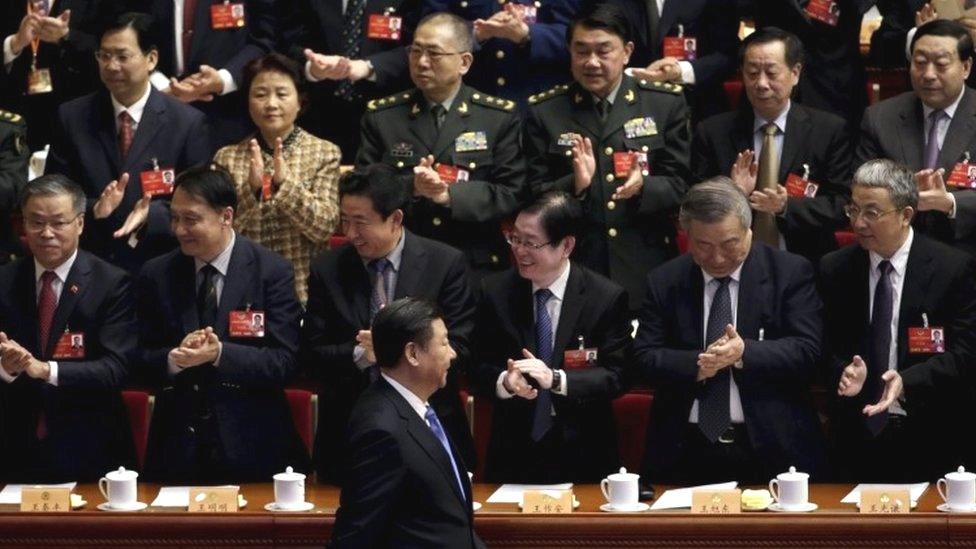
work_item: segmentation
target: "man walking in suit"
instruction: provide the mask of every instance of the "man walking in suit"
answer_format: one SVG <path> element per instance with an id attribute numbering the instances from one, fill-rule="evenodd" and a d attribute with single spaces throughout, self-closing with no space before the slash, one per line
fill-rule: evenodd
<path id="1" fill-rule="evenodd" d="M 27 245 L 33 257 L 18 260 L 0 268 L 0 401 L 4 409 L 0 417 L 0 478 L 14 482 L 94 481 L 107 471 L 122 465 L 132 468 L 136 461 L 128 418 L 121 396 L 136 349 L 136 326 L 129 275 L 77 247 L 85 224 L 83 219 L 85 197 L 80 187 L 61 175 L 51 174 L 35 179 L 24 188 L 21 201 Z"/>
<path id="2" fill-rule="evenodd" d="M 383 165 L 372 165 L 346 174 L 340 184 L 340 205 L 343 230 L 350 242 L 317 258 L 311 266 L 308 303 L 303 326 L 303 361 L 306 371 L 322 382 L 323 411 L 316 439 L 316 466 L 320 481 L 340 482 L 339 467 L 345 431 L 354 402 L 378 374 L 370 324 L 380 310 L 394 300 L 404 297 L 422 297 L 438 304 L 450 333 L 451 345 L 456 354 L 446 385 L 431 395 L 430 402 L 466 462 L 473 467 L 475 462 L 474 446 L 459 394 L 458 375 L 467 367 L 474 322 L 475 304 L 468 277 L 466 261 L 462 253 L 444 244 L 415 235 L 403 227 L 403 210 L 407 197 L 405 189 L 396 183 L 395 171 Z"/>
<path id="3" fill-rule="evenodd" d="M 507 237 L 516 261 L 516 267 L 485 279 L 477 324 L 478 385 L 495 403 L 485 475 L 490 482 L 548 483 L 565 482 L 595 482 L 620 467 L 612 402 L 627 386 L 631 355 L 631 332 L 625 291 L 619 285 L 570 260 L 582 218 L 581 203 L 566 193 L 550 192 L 542 196 L 517 215 L 513 230 Z"/>
<path id="4" fill-rule="evenodd" d="M 831 419 L 834 456 L 839 475 L 846 481 L 914 482 L 936 478 L 959 465 L 972 445 L 968 436 L 960 436 L 959 427 L 973 415 L 968 407 L 974 396 L 969 373 L 976 355 L 976 259 L 913 230 L 912 221 L 919 195 L 910 170 L 889 160 L 872 160 L 861 166 L 855 174 L 848 214 L 860 245 L 848 247 L 825 256 L 821 262 L 820 290 L 825 302 L 826 335 L 825 358 L 828 389 L 837 389 Z"/>
<path id="5" fill-rule="evenodd" d="M 407 226 L 416 234 L 444 242 L 463 250 L 475 275 L 504 269 L 508 264 L 508 251 L 501 234 L 501 222 L 516 211 L 526 194 L 524 166 L 520 143 L 520 125 L 513 101 L 495 98 L 463 84 L 462 77 L 472 68 L 473 46 L 470 29 L 465 21 L 452 14 L 438 13 L 425 17 L 420 23 L 408 51 L 410 74 L 416 88 L 387 98 L 371 101 L 362 124 L 362 146 L 357 157 L 357 166 L 382 163 L 395 167 L 413 198 L 406 213 Z"/>
<path id="6" fill-rule="evenodd" d="M 640 315 L 635 347 L 637 363 L 656 392 L 648 428 L 643 474 L 650 481 L 688 485 L 731 480 L 760 484 L 790 466 L 818 477 L 822 470 L 822 442 L 809 391 L 819 354 L 821 335 L 821 302 L 815 290 L 813 268 L 807 260 L 753 241 L 750 206 L 744 194 L 726 177 L 720 176 L 691 187 L 681 207 L 680 222 L 688 234 L 690 252 L 654 270 L 647 279 L 648 293 Z"/>
<path id="7" fill-rule="evenodd" d="M 601 5 L 575 18 L 568 37 L 574 82 L 529 98 L 530 107 L 526 122 L 525 145 L 530 184 L 535 196 L 554 189 L 570 193 L 583 203 L 585 221 L 576 243 L 574 260 L 624 286 L 630 298 L 630 311 L 637 311 L 644 291 L 643 278 L 647 271 L 677 254 L 672 216 L 687 186 L 690 136 L 687 110 L 680 85 L 632 79 L 623 72 L 634 50 L 625 14 L 613 5 Z"/>
<path id="8" fill-rule="evenodd" d="M 235 233 L 232 226 L 237 200 L 234 182 L 227 171 L 202 167 L 186 171 L 177 178 L 171 213 L 173 231 L 181 247 L 146 263 L 140 274 L 137 295 L 141 356 L 149 382 L 156 390 L 156 404 L 149 437 L 146 468 L 147 476 L 165 482 L 205 483 L 263 481 L 290 466 L 303 471 L 309 459 L 292 421 L 283 389 L 296 375 L 301 307 L 295 295 L 293 269 L 283 258 Z M 255 329 L 255 315 L 262 315 L 262 329 Z"/>
<path id="9" fill-rule="evenodd" d="M 211 155 L 203 114 L 153 89 L 148 79 L 157 64 L 158 51 L 149 38 L 148 16 L 130 13 L 122 16 L 103 33 L 97 54 L 101 79 L 106 89 L 63 104 L 58 111 L 59 124 L 47 163 L 46 173 L 62 173 L 82 185 L 88 198 L 85 246 L 98 255 L 130 271 L 136 271 L 148 259 L 173 248 L 175 244 L 169 229 L 168 204 L 172 189 L 165 176 L 208 161 Z"/>
<path id="10" fill-rule="evenodd" d="M 428 547 L 459 548 L 481 548 L 485 546 L 474 530 L 471 487 L 464 462 L 429 402 L 430 395 L 445 386 L 452 360 L 456 357 L 445 322 L 432 303 L 418 298 L 404 298 L 393 302 L 378 313 L 372 324 L 376 362 L 381 370 L 380 378 L 363 393 L 350 417 L 342 490 L 331 545 L 332 549 L 369 547 L 384 548 Z"/>
<path id="11" fill-rule="evenodd" d="M 935 20 L 919 27 L 911 43 L 911 60 L 909 72 L 913 90 L 873 105 L 865 111 L 855 158 L 856 167 L 875 158 L 888 158 L 916 172 L 919 195 L 917 211 L 913 224 L 921 232 L 971 253 L 976 252 L 976 192 L 966 174 L 976 152 L 976 91 L 966 86 L 965 81 L 971 72 L 974 55 L 974 42 L 964 26 L 955 21 Z M 959 169 L 960 177 L 951 175 Z"/>
<path id="12" fill-rule="evenodd" d="M 743 85 L 750 105 L 736 111 L 716 115 L 698 125 L 692 150 L 696 181 L 728 173 L 748 197 L 754 210 L 754 233 L 765 243 L 775 247 L 781 247 L 815 261 L 824 254 L 836 248 L 834 230 L 847 226 L 842 209 L 849 196 L 848 180 L 850 175 L 851 147 L 844 120 L 833 114 L 792 102 L 791 97 L 802 71 L 803 47 L 795 35 L 775 28 L 764 28 L 750 35 L 742 44 L 740 54 Z M 809 186 L 813 195 L 806 192 Z"/>

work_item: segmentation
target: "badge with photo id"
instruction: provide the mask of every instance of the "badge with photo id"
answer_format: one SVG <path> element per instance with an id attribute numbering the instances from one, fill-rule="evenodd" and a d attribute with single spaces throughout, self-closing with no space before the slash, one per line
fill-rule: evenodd
<path id="1" fill-rule="evenodd" d="M 933 327 L 908 327 L 909 353 L 914 354 L 922 354 L 945 353 L 946 344 L 945 331 L 943 327 Z"/>
<path id="2" fill-rule="evenodd" d="M 584 348 L 565 351 L 563 361 L 564 369 L 573 370 L 582 369 L 596 365 L 598 358 L 598 350 L 595 348 Z"/>
<path id="3" fill-rule="evenodd" d="M 263 338 L 265 335 L 265 311 L 247 309 L 242 311 L 241 310 L 231 311 L 229 314 L 229 332 L 231 337 L 256 338 Z"/>
<path id="4" fill-rule="evenodd" d="M 459 182 L 468 181 L 470 177 L 470 171 L 451 165 L 439 163 L 434 166 L 436 171 L 440 177 L 442 181 L 448 184 L 453 184 Z"/>
<path id="5" fill-rule="evenodd" d="M 241 28 L 245 26 L 245 7 L 243 3 L 235 3 L 225 2 L 221 4 L 212 5 L 210 9 L 211 15 L 211 22 L 213 30 L 220 30 Z"/>
<path id="6" fill-rule="evenodd" d="M 839 20 L 840 10 L 837 2 L 832 0 L 810 0 L 805 9 L 806 14 L 812 19 L 819 21 L 830 26 L 837 26 Z"/>
<path id="7" fill-rule="evenodd" d="M 401 38 L 402 17 L 398 16 L 389 15 L 371 14 L 368 19 L 367 32 L 368 39 L 381 40 L 397 41 Z"/>
<path id="8" fill-rule="evenodd" d="M 614 175 L 618 178 L 623 178 L 628 177 L 634 163 L 636 161 L 644 176 L 649 175 L 647 157 L 646 152 L 627 151 L 623 152 L 613 152 Z"/>
<path id="9" fill-rule="evenodd" d="M 971 189 L 976 187 L 976 164 L 970 164 L 967 155 L 967 160 L 955 164 L 953 169 L 946 181 L 946 185 L 951 187 Z"/>
<path id="10" fill-rule="evenodd" d="M 666 57 L 672 57 L 680 61 L 692 61 L 696 59 L 697 41 L 696 37 L 680 36 L 675 37 L 665 37 L 663 43 L 663 55 Z"/>
<path id="11" fill-rule="evenodd" d="M 71 332 L 66 330 L 62 333 L 57 342 L 52 357 L 55 360 L 62 360 L 83 359 L 85 356 L 84 332 Z"/>
<path id="12" fill-rule="evenodd" d="M 173 194 L 173 188 L 175 180 L 175 170 L 172 168 L 159 168 L 158 164 L 154 158 L 154 169 L 140 172 L 140 180 L 143 193 L 147 193 L 152 196 L 169 195 Z"/>
<path id="13" fill-rule="evenodd" d="M 785 186 L 788 196 L 796 198 L 811 198 L 815 197 L 819 186 L 818 184 L 802 177 L 796 174 L 791 173 L 788 177 Z"/>

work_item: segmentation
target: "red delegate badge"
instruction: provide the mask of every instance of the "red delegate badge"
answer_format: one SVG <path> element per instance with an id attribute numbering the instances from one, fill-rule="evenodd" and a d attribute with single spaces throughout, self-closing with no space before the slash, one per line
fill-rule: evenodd
<path id="1" fill-rule="evenodd" d="M 370 14 L 367 26 L 367 35 L 368 39 L 397 41 L 401 38 L 402 17 L 390 15 Z"/>
<path id="2" fill-rule="evenodd" d="M 161 169 L 156 168 L 139 173 L 143 193 L 148 193 L 153 196 L 168 195 L 173 194 L 173 187 L 175 180 L 175 170 L 172 168 Z"/>
<path id="3" fill-rule="evenodd" d="M 216 30 L 233 29 L 240 28 L 245 26 L 245 8 L 243 3 L 226 3 L 210 6 L 212 28 Z"/>
<path id="4" fill-rule="evenodd" d="M 442 181 L 448 184 L 453 184 L 459 182 L 468 181 L 470 177 L 470 173 L 466 170 L 452 165 L 438 163 L 435 165 L 435 169 Z"/>
<path id="5" fill-rule="evenodd" d="M 614 174 L 616 178 L 628 177 L 633 164 L 636 160 L 641 170 L 645 173 L 641 174 L 647 176 L 648 169 L 647 154 L 644 152 L 624 151 L 626 152 L 614 152 L 613 156 Z"/>
<path id="6" fill-rule="evenodd" d="M 946 181 L 947 186 L 971 189 L 976 187 L 976 164 L 971 164 L 967 161 L 956 163 L 951 173 Z"/>
<path id="7" fill-rule="evenodd" d="M 84 333 L 80 332 L 76 332 L 64 331 L 61 335 L 56 344 L 52 358 L 56 360 L 84 359 L 85 355 Z"/>
<path id="8" fill-rule="evenodd" d="M 830 0 L 810 0 L 805 9 L 806 13 L 810 18 L 821 22 L 830 26 L 837 26 L 840 13 L 840 9 L 836 1 Z"/>
<path id="9" fill-rule="evenodd" d="M 229 312 L 229 332 L 231 337 L 262 338 L 265 334 L 265 315 L 263 311 L 249 309 L 242 311 L 238 310 Z"/>
<path id="10" fill-rule="evenodd" d="M 664 57 L 672 57 L 678 60 L 682 60 L 691 61 L 696 59 L 697 45 L 697 39 L 693 37 L 682 37 L 665 37 L 663 44 L 663 53 Z"/>
<path id="11" fill-rule="evenodd" d="M 796 198 L 811 198 L 815 197 L 819 186 L 818 184 L 791 172 L 788 177 L 785 186 L 788 196 Z"/>

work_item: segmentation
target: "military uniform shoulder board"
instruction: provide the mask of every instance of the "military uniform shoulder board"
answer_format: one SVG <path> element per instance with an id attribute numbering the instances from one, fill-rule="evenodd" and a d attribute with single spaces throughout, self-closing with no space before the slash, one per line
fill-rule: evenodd
<path id="1" fill-rule="evenodd" d="M 528 99 L 529 104 L 535 104 L 565 93 L 569 90 L 569 84 L 561 84 L 563 85 L 558 85 L 544 92 L 537 94 L 531 95 Z"/>
<path id="2" fill-rule="evenodd" d="M 26 124 L 22 116 L 11 112 L 0 109 L 0 121 L 2 121 L 14 124 Z"/>
<path id="3" fill-rule="evenodd" d="M 513 101 L 495 97 L 479 92 L 474 92 L 471 96 L 472 102 L 481 105 L 496 109 L 510 112 L 515 108 L 515 104 Z"/>
<path id="4" fill-rule="evenodd" d="M 404 103 L 413 97 L 413 94 L 410 90 L 378 99 L 370 100 L 367 104 L 367 109 L 370 111 L 375 111 L 380 110 Z"/>
<path id="5" fill-rule="evenodd" d="M 674 94 L 677 95 L 683 93 L 684 89 L 682 85 L 668 82 L 664 82 L 650 81 L 645 79 L 641 79 L 637 81 L 641 88 L 648 90 Z"/>

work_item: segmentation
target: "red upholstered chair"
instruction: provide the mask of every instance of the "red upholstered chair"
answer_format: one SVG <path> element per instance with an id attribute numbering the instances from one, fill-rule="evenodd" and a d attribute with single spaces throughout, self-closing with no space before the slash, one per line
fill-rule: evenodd
<path id="1" fill-rule="evenodd" d="M 731 80 L 723 82 L 723 87 L 729 103 L 730 109 L 733 110 L 737 109 L 743 93 L 743 86 L 741 81 L 737 80 Z"/>
<path id="2" fill-rule="evenodd" d="M 653 395 L 646 392 L 630 392 L 614 400 L 613 406 L 617 429 L 619 451 L 622 463 L 630 471 L 639 471 L 644 452 L 647 427 Z"/>
<path id="3" fill-rule="evenodd" d="M 137 454 L 138 465 L 141 470 L 145 460 L 149 429 L 154 405 L 154 398 L 150 393 L 140 390 L 123 390 L 122 397 L 128 413 L 133 439 Z"/>
<path id="4" fill-rule="evenodd" d="M 836 242 L 839 248 L 844 247 L 853 243 L 856 241 L 855 235 L 852 231 L 846 230 L 841 231 L 837 231 L 834 233 Z"/>
<path id="5" fill-rule="evenodd" d="M 682 228 L 678 228 L 676 232 L 676 241 L 679 252 L 679 254 L 683 254 L 687 253 L 688 249 L 688 239 L 687 234 Z"/>
<path id="6" fill-rule="evenodd" d="M 465 409 L 469 414 L 472 424 L 472 430 L 478 463 L 475 473 L 475 480 L 480 481 L 484 476 L 488 445 L 491 433 L 493 408 L 491 398 L 483 396 L 470 396 L 462 390 L 462 398 L 467 397 Z"/>
<path id="7" fill-rule="evenodd" d="M 310 391 L 302 389 L 286 389 L 285 393 L 289 404 L 296 429 L 305 445 L 311 457 L 318 420 L 318 395 Z"/>
<path id="8" fill-rule="evenodd" d="M 329 249 L 336 249 L 346 244 L 348 240 L 346 236 L 336 233 L 330 237 L 329 245 Z"/>

